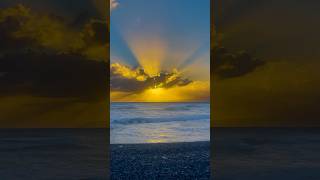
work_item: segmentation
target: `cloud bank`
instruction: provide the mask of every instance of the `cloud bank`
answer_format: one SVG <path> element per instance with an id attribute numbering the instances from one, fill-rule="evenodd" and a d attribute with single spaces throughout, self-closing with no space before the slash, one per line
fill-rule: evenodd
<path id="1" fill-rule="evenodd" d="M 110 67 L 110 89 L 114 91 L 131 92 L 139 92 L 147 89 L 154 88 L 169 88 L 177 86 L 185 86 L 193 82 L 189 79 L 182 77 L 180 72 L 175 69 L 171 72 L 161 72 L 157 75 L 153 76 L 147 74 L 143 69 L 139 68 L 134 69 L 117 63 L 113 63 Z"/>
<path id="2" fill-rule="evenodd" d="M 248 52 L 244 51 L 237 52 L 235 53 L 230 52 L 225 48 L 221 47 L 217 47 L 213 49 L 213 61 L 212 65 L 213 69 L 212 70 L 214 74 L 215 75 L 219 78 L 221 79 L 232 78 L 242 76 L 254 71 L 259 67 L 265 64 L 266 62 L 256 58 L 252 57 Z"/>
<path id="3" fill-rule="evenodd" d="M 0 10 L 0 53 L 0 96 L 8 95 L 27 94 L 35 96 L 39 96 L 54 97 L 58 96 L 69 97 L 88 97 L 98 99 L 102 97 L 106 97 L 108 69 L 106 61 L 108 56 L 107 51 L 107 32 L 106 22 L 91 18 L 80 22 L 78 17 L 70 20 L 53 14 L 38 13 L 20 3 L 16 6 Z"/>
<path id="4" fill-rule="evenodd" d="M 0 13 L 0 29 L 2 44 L 2 50 L 9 50 L 16 47 L 19 52 L 24 51 L 27 49 L 31 51 L 51 52 L 61 54 L 71 53 L 86 56 L 90 59 L 95 60 L 105 60 L 106 50 L 102 51 L 106 48 L 107 36 L 106 34 L 107 30 L 106 22 L 95 19 L 90 19 L 85 22 L 79 22 L 77 17 L 74 21 L 70 22 L 63 18 L 52 14 L 41 14 L 33 12 L 33 10 L 21 4 L 19 4 L 14 7 L 1 10 Z"/>

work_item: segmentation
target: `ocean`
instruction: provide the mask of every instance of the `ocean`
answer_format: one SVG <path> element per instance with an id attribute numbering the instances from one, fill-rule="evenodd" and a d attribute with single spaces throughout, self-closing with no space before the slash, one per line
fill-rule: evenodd
<path id="1" fill-rule="evenodd" d="M 110 112 L 111 116 L 110 133 L 110 144 L 129 144 L 152 143 L 192 142 L 203 141 L 210 141 L 210 103 L 111 103 L 111 107 Z"/>
<path id="2" fill-rule="evenodd" d="M 212 128 L 211 133 L 213 141 L 211 141 L 211 171 L 213 175 L 212 179 L 217 180 L 257 180 L 320 180 L 320 128 L 274 128 L 270 127 L 268 128 Z"/>

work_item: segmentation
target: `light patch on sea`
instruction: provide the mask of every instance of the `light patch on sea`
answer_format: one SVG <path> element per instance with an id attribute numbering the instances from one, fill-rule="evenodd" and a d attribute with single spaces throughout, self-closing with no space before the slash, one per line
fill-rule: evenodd
<path id="1" fill-rule="evenodd" d="M 111 103 L 110 117 L 111 118 L 110 144 L 127 144 L 150 143 L 160 143 L 183 142 L 210 141 L 210 103 Z"/>

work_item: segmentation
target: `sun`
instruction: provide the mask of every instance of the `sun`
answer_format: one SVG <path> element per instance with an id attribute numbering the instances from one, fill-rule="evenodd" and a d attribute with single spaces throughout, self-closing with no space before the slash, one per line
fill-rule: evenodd
<path id="1" fill-rule="evenodd" d="M 156 88 L 150 88 L 144 91 L 143 96 L 146 101 L 151 102 L 164 102 L 168 101 L 168 95 L 169 95 L 171 99 L 172 97 L 168 93 L 168 89 L 159 87 L 154 87 Z"/>
<path id="2" fill-rule="evenodd" d="M 152 88 L 146 91 L 150 92 L 148 93 L 151 95 L 155 97 L 161 97 L 159 96 L 164 95 L 165 91 L 164 88 L 160 88 L 154 87 L 156 88 Z"/>

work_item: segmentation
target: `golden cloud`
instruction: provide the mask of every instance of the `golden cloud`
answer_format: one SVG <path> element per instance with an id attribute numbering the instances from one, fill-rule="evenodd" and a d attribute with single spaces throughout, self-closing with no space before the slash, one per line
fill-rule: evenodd
<path id="1" fill-rule="evenodd" d="M 159 74 L 152 76 L 146 74 L 142 68 L 131 68 L 127 66 L 117 63 L 113 63 L 110 67 L 110 75 L 111 101 L 140 102 L 168 102 L 191 101 L 208 101 L 209 97 L 210 84 L 209 81 L 193 81 L 187 78 L 183 78 L 181 73 L 177 69 L 173 69 L 172 72 L 160 72 Z"/>
<path id="2" fill-rule="evenodd" d="M 170 88 L 148 88 L 141 92 L 127 92 L 115 91 L 111 91 L 111 101 L 114 102 L 196 102 L 209 101 L 210 95 L 210 81 L 194 81 L 187 85 L 183 86 L 177 86 Z"/>
<path id="3" fill-rule="evenodd" d="M 0 16 L 1 30 L 3 36 L 7 36 L 7 43 L 12 44 L 16 42 L 19 43 L 24 42 L 28 45 L 23 48 L 31 49 L 37 51 L 54 52 L 60 54 L 65 54 L 67 53 L 83 55 L 92 60 L 105 60 L 107 53 L 103 48 L 107 48 L 107 26 L 106 22 L 92 19 L 83 25 L 83 28 L 79 28 L 71 27 L 67 21 L 61 17 L 49 14 L 41 14 L 35 13 L 30 9 L 19 3 L 18 5 L 7 9 L 0 10 Z M 10 32 L 2 32 L 6 29 L 10 29 Z"/>
<path id="4" fill-rule="evenodd" d="M 183 86 L 187 85 L 193 81 L 186 78 L 182 78 L 179 72 L 175 69 L 171 72 L 161 72 L 156 75 L 150 75 L 145 73 L 144 69 L 140 68 L 136 68 L 134 69 L 127 66 L 122 65 L 118 63 L 113 63 L 110 67 L 110 82 L 111 82 L 110 86 L 111 90 L 131 92 L 139 92 L 149 88 L 170 88 L 176 86 Z"/>

